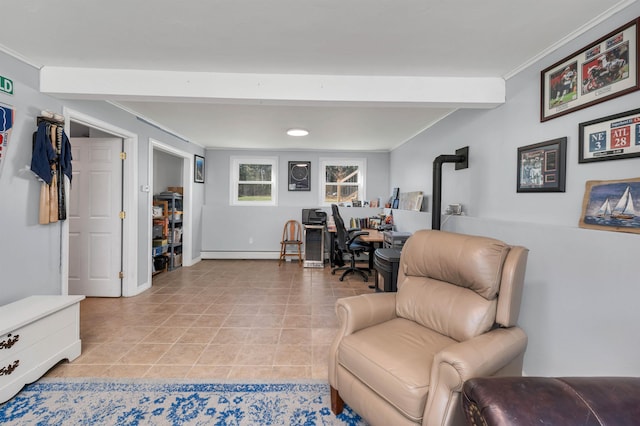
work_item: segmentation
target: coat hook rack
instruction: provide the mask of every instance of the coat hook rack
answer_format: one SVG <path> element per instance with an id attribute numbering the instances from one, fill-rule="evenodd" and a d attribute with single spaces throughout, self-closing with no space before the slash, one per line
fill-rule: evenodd
<path id="1" fill-rule="evenodd" d="M 32 156 L 30 169 L 42 182 L 40 197 L 39 224 L 45 224 L 54 223 L 67 218 L 66 205 L 67 193 L 65 181 L 65 176 L 70 183 L 72 178 L 71 149 L 69 140 L 64 131 L 65 118 L 63 115 L 44 110 L 37 118 L 37 131 L 33 132 L 32 143 Z"/>
<path id="2" fill-rule="evenodd" d="M 37 126 L 42 122 L 46 122 L 54 124 L 64 124 L 65 118 L 63 115 L 46 110 L 42 110 L 40 115 L 37 118 Z"/>

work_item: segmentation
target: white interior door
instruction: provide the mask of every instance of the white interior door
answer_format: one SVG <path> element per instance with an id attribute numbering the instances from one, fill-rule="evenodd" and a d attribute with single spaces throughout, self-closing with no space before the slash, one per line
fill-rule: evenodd
<path id="1" fill-rule="evenodd" d="M 71 138 L 73 162 L 73 177 L 71 187 L 69 211 L 69 294 L 104 297 L 118 297 L 122 295 L 122 280 L 120 276 L 122 265 L 122 220 L 119 215 L 122 208 L 122 161 L 119 156 L 122 149 L 122 138 Z"/>

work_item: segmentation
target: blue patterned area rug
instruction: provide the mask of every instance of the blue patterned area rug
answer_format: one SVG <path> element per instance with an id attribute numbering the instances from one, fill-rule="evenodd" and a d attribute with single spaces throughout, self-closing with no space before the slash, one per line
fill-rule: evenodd
<path id="1" fill-rule="evenodd" d="M 347 406 L 341 415 L 336 416 L 331 412 L 329 387 L 326 382 L 312 381 L 305 382 L 251 383 L 225 382 L 217 383 L 177 380 L 157 380 L 135 379 L 126 380 L 46 378 L 27 386 L 11 400 L 0 406 L 0 423 L 15 425 L 164 425 L 331 425 L 365 425 L 364 421 Z"/>

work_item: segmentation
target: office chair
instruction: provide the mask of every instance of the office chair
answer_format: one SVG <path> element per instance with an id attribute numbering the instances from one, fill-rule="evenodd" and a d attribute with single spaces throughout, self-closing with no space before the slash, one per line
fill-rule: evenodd
<path id="1" fill-rule="evenodd" d="M 279 261 L 278 265 L 279 267 L 284 259 L 288 256 L 298 257 L 299 262 L 301 265 L 303 261 L 302 256 L 301 247 L 303 243 L 302 238 L 302 225 L 297 220 L 288 220 L 285 224 L 283 231 L 282 239 L 280 243 L 281 245 Z M 296 252 L 286 252 L 289 245 L 293 246 L 297 249 Z"/>
<path id="2" fill-rule="evenodd" d="M 331 274 L 335 275 L 336 271 L 344 271 L 338 280 L 343 281 L 345 276 L 351 273 L 359 273 L 363 278 L 366 283 L 368 280 L 368 276 L 370 272 L 370 268 L 358 268 L 356 265 L 356 257 L 363 252 L 369 252 L 373 249 L 371 245 L 363 242 L 358 238 L 362 235 L 368 235 L 368 231 L 362 231 L 359 229 L 347 229 L 336 205 L 333 203 L 331 207 L 336 228 L 336 242 L 340 252 L 349 256 L 349 264 L 344 266 L 339 266 L 331 270 Z"/>

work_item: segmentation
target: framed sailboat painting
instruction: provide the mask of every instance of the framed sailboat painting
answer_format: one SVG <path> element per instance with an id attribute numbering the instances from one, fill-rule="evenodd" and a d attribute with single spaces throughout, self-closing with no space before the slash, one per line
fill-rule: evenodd
<path id="1" fill-rule="evenodd" d="M 580 227 L 584 228 L 633 233 L 640 233 L 640 177 L 631 179 L 604 181 L 587 181 L 584 195 L 582 213 L 579 223 Z"/>

